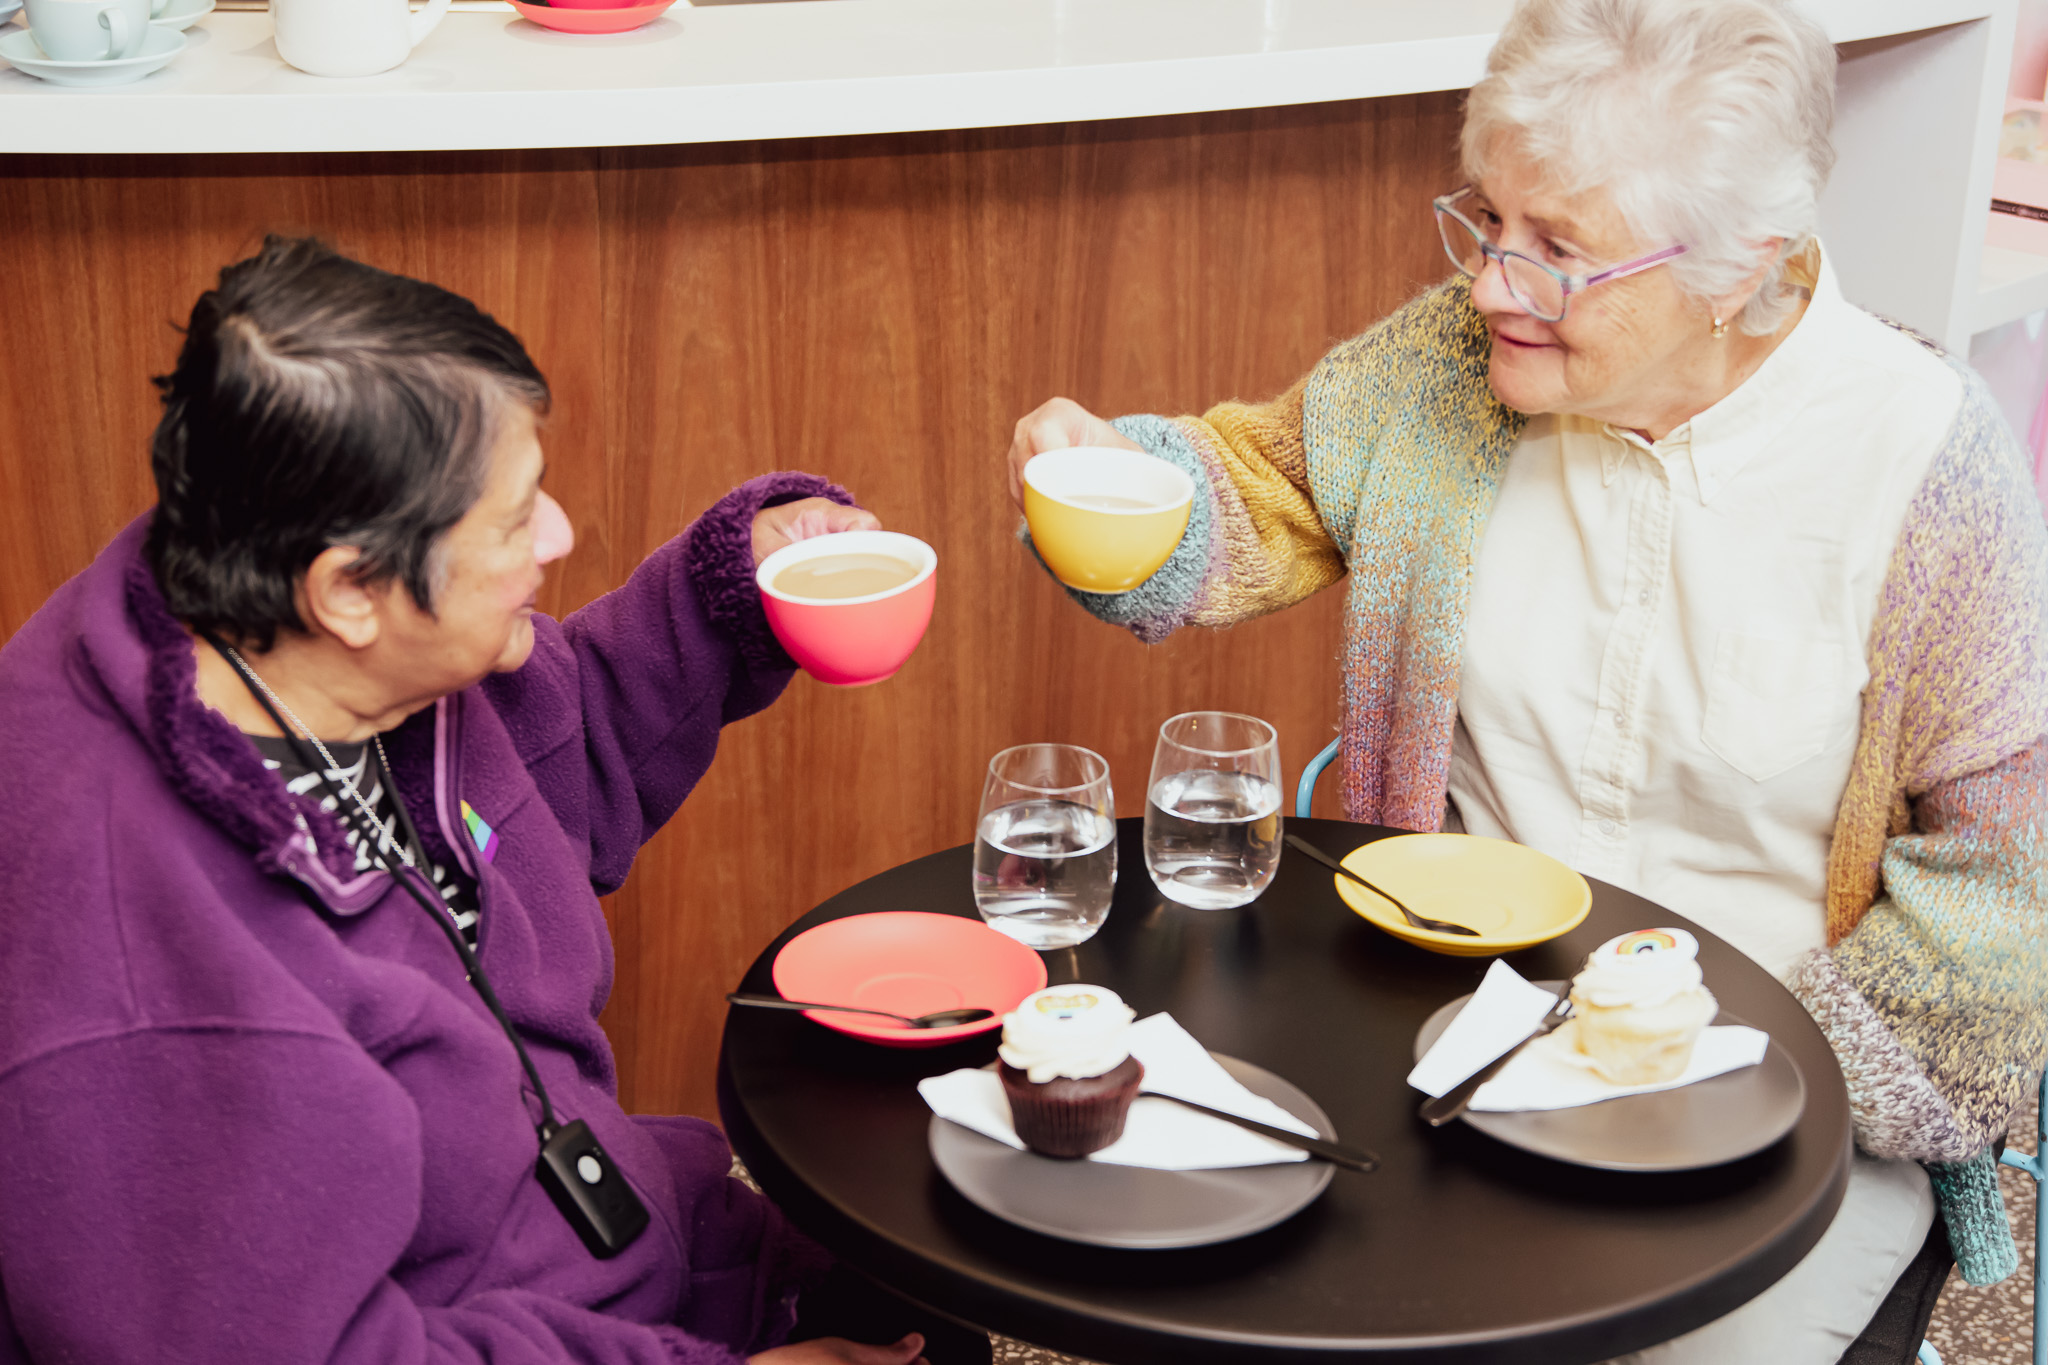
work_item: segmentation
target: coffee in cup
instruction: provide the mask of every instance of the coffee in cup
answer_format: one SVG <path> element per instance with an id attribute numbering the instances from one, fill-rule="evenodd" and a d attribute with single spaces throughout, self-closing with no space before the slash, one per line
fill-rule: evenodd
<path id="1" fill-rule="evenodd" d="M 773 581 L 774 588 L 792 598 L 811 600 L 838 600 L 887 592 L 908 583 L 919 571 L 919 566 L 905 559 L 888 554 L 848 552 L 803 559 L 782 570 Z"/>
<path id="2" fill-rule="evenodd" d="M 914 651 L 928 624 L 935 600 L 936 552 L 916 537 L 883 531 L 850 531 L 807 538 L 772 553 L 757 568 L 757 583 L 772 632 L 802 668 L 820 681 L 839 686 L 856 686 L 880 681 L 894 674 Z"/>

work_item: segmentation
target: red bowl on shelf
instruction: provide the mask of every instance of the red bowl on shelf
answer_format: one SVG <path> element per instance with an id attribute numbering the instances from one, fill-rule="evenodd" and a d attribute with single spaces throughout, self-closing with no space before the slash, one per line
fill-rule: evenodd
<path id="1" fill-rule="evenodd" d="M 538 25 L 560 32 L 586 34 L 604 34 L 625 32 L 651 22 L 674 4 L 676 0 L 657 0 L 653 3 L 623 5 L 594 3 L 590 0 L 559 0 L 553 5 L 531 4 L 521 0 L 509 0 L 515 10 L 524 18 Z"/>
<path id="2" fill-rule="evenodd" d="M 770 971 L 776 990 L 787 999 L 858 1006 L 912 1016 L 959 1007 L 984 1007 L 996 1012 L 990 1019 L 942 1028 L 914 1029 L 877 1017 L 826 1011 L 805 1011 L 805 1017 L 835 1031 L 881 1045 L 902 1048 L 931 1047 L 1000 1029 L 1003 1015 L 1048 982 L 1046 968 L 1038 953 L 975 919 L 927 912 L 885 911 L 851 916 L 819 925 L 791 939 L 776 956 Z"/>

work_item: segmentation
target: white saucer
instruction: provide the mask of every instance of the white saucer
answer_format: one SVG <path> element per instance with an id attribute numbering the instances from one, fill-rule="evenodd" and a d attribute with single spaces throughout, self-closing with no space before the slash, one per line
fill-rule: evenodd
<path id="1" fill-rule="evenodd" d="M 25 73 L 56 84 L 76 86 L 111 86 L 135 81 L 167 65 L 184 47 L 187 39 L 175 29 L 152 25 L 137 56 L 122 59 L 91 61 L 55 61 L 46 57 L 28 29 L 18 29 L 0 36 L 0 56 Z"/>
<path id="2" fill-rule="evenodd" d="M 162 13 L 152 18 L 151 23 L 157 27 L 181 31 L 187 28 L 216 9 L 215 0 L 171 0 Z M 0 0 L 1 5 L 7 0 Z"/>

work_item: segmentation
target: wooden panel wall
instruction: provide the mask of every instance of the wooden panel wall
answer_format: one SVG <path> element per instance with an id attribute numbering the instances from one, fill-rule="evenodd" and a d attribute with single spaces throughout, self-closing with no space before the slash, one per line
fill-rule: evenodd
<path id="1" fill-rule="evenodd" d="M 552 579 L 543 606 L 562 612 L 621 582 L 639 559 L 737 481 L 775 467 L 805 468 L 842 480 L 887 523 L 935 543 L 941 558 L 939 608 L 922 650 L 890 684 L 843 692 L 800 678 L 775 708 L 730 730 L 716 766 L 608 905 L 618 950 L 618 983 L 607 1015 L 629 1109 L 709 1114 L 722 993 L 776 931 L 833 891 L 894 864 L 970 838 L 986 758 L 1008 744 L 1051 738 L 1093 746 L 1110 759 L 1123 813 L 1139 812 L 1156 723 L 1186 708 L 1241 708 L 1279 725 L 1290 775 L 1329 738 L 1336 714 L 1337 594 L 1227 633 L 1192 633 L 1150 649 L 1075 610 L 1017 547 L 1001 469 L 1012 422 L 1045 397 L 1064 393 L 1102 412 L 1198 410 L 1215 399 L 1277 393 L 1325 351 L 1445 273 L 1426 203 L 1450 184 L 1457 98 L 1446 95 L 1114 123 L 712 147 L 390 156 L 0 159 L 0 638 L 151 499 L 145 449 L 156 406 L 147 378 L 172 363 L 176 323 L 220 266 L 249 252 L 266 231 L 318 232 L 353 255 L 467 293 L 522 335 L 554 386 L 549 485 L 573 517 L 580 545 Z"/>

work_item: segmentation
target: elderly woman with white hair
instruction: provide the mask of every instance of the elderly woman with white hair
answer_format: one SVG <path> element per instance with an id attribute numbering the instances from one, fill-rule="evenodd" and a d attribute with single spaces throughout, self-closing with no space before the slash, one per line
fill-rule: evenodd
<path id="1" fill-rule="evenodd" d="M 1163 569 L 1130 595 L 1076 599 L 1150 642 L 1185 624 L 1225 626 L 1296 603 L 1348 574 L 1340 772 L 1351 819 L 1514 839 L 1674 909 L 1729 941 L 1787 981 L 1832 1041 L 1849 1085 L 1859 1150 L 1838 1220 L 1803 1264 L 1757 1301 L 1640 1359 L 1823 1365 L 1841 1358 L 1923 1244 L 1937 1205 L 1966 1278 L 1986 1284 L 2016 1265 L 1992 1169 L 1995 1147 L 2041 1069 L 2048 1040 L 2048 538 L 2015 445 L 1978 379 L 1936 347 L 1845 302 L 1815 226 L 1829 168 L 1835 55 L 1822 31 L 1775 0 L 1527 0 L 1509 21 L 1466 108 L 1463 185 L 1434 202 L 1443 244 L 1460 274 L 1331 353 L 1277 400 L 1218 405 L 1199 417 L 1099 419 L 1058 398 L 1018 422 L 1009 478 L 1039 451 L 1078 445 L 1134 446 L 1182 466 L 1201 488 L 1189 533 Z"/>

